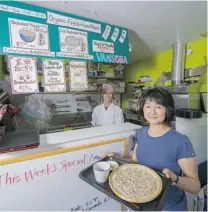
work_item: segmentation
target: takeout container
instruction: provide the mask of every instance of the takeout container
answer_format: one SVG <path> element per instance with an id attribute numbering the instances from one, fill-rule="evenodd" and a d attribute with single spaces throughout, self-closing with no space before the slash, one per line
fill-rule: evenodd
<path id="1" fill-rule="evenodd" d="M 171 184 L 171 180 L 166 177 L 163 173 L 157 170 L 154 170 L 160 177 L 162 181 L 162 190 L 159 196 L 155 199 L 149 202 L 136 204 L 138 203 L 132 203 L 124 200 L 118 197 L 111 189 L 109 185 L 109 182 L 107 181 L 103 183 L 98 183 L 95 178 L 93 171 L 93 165 L 95 164 L 93 164 L 81 171 L 79 175 L 80 179 L 81 179 L 98 190 L 121 204 L 131 210 L 136 211 L 161 211 L 163 208 L 165 199 L 168 189 Z M 116 161 L 119 165 L 128 164 L 129 162 L 127 161 L 112 157 L 105 157 L 98 161 L 99 162 L 106 162 L 110 160 L 112 161 Z"/>

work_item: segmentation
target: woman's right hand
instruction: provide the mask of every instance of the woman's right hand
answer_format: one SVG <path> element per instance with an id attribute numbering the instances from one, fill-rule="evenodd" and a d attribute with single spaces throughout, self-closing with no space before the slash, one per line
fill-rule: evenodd
<path id="1" fill-rule="evenodd" d="M 109 152 L 105 154 L 105 157 L 116 157 L 118 155 L 114 152 Z"/>

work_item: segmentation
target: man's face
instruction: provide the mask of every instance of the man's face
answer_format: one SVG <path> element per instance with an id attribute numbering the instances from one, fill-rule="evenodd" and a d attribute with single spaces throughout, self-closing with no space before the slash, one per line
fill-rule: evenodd
<path id="1" fill-rule="evenodd" d="M 107 93 L 109 92 L 105 93 L 103 96 L 104 100 L 105 103 L 109 103 L 112 102 L 113 98 L 113 94 L 111 93 Z"/>

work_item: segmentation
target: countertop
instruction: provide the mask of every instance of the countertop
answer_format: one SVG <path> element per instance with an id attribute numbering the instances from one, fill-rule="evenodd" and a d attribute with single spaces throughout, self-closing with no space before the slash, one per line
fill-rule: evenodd
<path id="1" fill-rule="evenodd" d="M 48 152 L 78 145 L 80 145 L 102 141 L 118 138 L 128 137 L 129 133 L 130 132 L 135 131 L 141 127 L 141 126 L 126 122 L 126 123 L 115 125 L 107 126 L 103 126 L 87 128 L 76 130 L 53 133 L 46 134 L 40 135 L 40 144 L 38 148 L 19 151 L 0 154 L 0 164 L 2 160 L 6 160 L 17 157 L 22 156 L 35 154 L 39 153 Z"/>

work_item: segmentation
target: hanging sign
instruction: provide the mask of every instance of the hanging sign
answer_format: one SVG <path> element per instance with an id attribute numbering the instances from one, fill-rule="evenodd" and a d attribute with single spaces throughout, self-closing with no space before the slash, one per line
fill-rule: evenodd
<path id="1" fill-rule="evenodd" d="M 63 60 L 67 58 L 69 60 L 76 60 L 99 62 L 129 64 L 130 60 L 128 30 L 125 28 L 74 15 L 29 4 L 18 1 L 0 1 L 0 8 L 1 35 L 0 44 L 0 54 L 7 55 L 40 57 L 54 59 Z"/>
<path id="2" fill-rule="evenodd" d="M 14 94 L 33 93 L 39 92 L 38 82 L 37 75 L 36 64 L 36 60 L 35 58 L 27 57 L 8 57 L 8 62 L 10 74 L 12 90 L 13 95 Z"/>
<path id="3" fill-rule="evenodd" d="M 65 78 L 64 65 L 63 61 L 59 60 L 44 60 L 43 62 L 44 80 L 44 91 L 47 92 L 55 92 L 66 91 Z"/>

